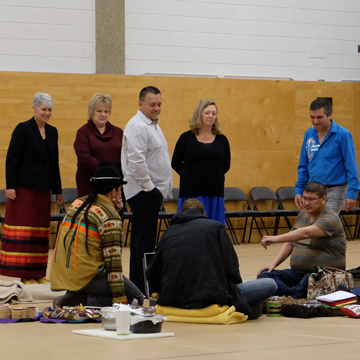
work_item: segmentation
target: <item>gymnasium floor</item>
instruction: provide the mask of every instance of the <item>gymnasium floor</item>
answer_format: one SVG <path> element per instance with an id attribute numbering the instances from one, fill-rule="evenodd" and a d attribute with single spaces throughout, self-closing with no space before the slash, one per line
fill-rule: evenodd
<path id="1" fill-rule="evenodd" d="M 175 360 L 179 359 L 202 360 L 264 359 L 268 360 L 291 359 L 360 359 L 360 319 L 353 319 L 345 317 L 305 319 L 282 318 L 268 318 L 263 315 L 260 319 L 233 325 L 213 325 L 170 323 L 163 323 L 163 331 L 176 333 L 172 338 L 119 341 L 83 336 L 72 334 L 73 329 L 86 329 L 101 328 L 101 324 L 43 324 L 39 322 L 28 323 L 0 324 L 0 358 L 9 360 L 18 359 L 37 360 L 41 359 L 64 360 L 82 359 L 95 360 L 127 359 L 131 360 L 150 359 Z M 241 274 L 244 280 L 254 279 L 257 270 L 271 261 L 278 250 L 279 245 L 273 245 L 266 251 L 257 244 L 243 244 L 235 247 L 239 258 Z M 360 266 L 360 240 L 348 242 L 347 257 L 347 269 Z M 124 268 L 128 270 L 129 248 L 124 248 Z M 50 304 L 36 305 L 41 309 Z M 282 267 L 288 267 L 288 261 Z M 2 280 L 10 279 L 1 276 Z"/>

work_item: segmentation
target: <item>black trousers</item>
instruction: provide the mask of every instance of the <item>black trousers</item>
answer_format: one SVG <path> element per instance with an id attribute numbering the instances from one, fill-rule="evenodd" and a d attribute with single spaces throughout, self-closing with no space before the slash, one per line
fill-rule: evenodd
<path id="1" fill-rule="evenodd" d="M 154 251 L 156 240 L 158 215 L 163 199 L 161 192 L 156 187 L 152 191 L 148 192 L 142 191 L 128 200 L 131 210 L 133 214 L 131 234 L 130 255 L 130 280 L 145 294 L 145 288 L 143 268 L 143 254 Z"/>
<path id="2" fill-rule="evenodd" d="M 86 306 L 96 306 L 101 307 L 108 306 L 112 306 L 113 296 L 106 275 L 102 276 L 98 276 L 84 288 L 83 292 L 87 294 Z M 132 301 L 135 297 L 137 299 L 140 305 L 142 305 L 144 297 L 140 290 L 128 279 L 124 277 L 125 294 L 130 305 Z"/>

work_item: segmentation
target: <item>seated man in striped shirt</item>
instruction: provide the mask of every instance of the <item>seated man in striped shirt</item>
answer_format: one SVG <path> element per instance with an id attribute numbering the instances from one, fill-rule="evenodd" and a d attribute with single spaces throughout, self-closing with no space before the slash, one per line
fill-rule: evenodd
<path id="1" fill-rule="evenodd" d="M 345 254 L 346 252 L 346 239 L 341 220 L 338 215 L 326 206 L 326 187 L 322 184 L 318 182 L 310 182 L 304 187 L 302 199 L 305 208 L 299 214 L 291 231 L 285 234 L 274 236 L 264 236 L 260 244 L 266 249 L 272 244 L 277 243 L 284 243 L 272 263 L 260 270 L 257 275 L 258 278 L 273 278 L 278 285 L 277 296 L 290 296 L 294 298 L 306 298 L 307 287 L 309 275 L 315 266 L 326 267 L 333 267 L 345 270 L 346 262 Z M 286 260 L 290 256 L 290 269 L 276 270 L 274 269 Z"/>

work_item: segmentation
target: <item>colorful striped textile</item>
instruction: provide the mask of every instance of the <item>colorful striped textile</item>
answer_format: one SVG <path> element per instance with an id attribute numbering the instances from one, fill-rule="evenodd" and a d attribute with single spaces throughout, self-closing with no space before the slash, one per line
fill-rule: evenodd
<path id="1" fill-rule="evenodd" d="M 46 274 L 48 259 L 50 227 L 51 203 L 51 193 L 28 188 L 18 187 L 16 190 L 16 200 L 7 199 L 5 218 L 4 222 L 3 237 L 1 241 L 0 262 L 0 274 L 6 276 L 24 278 L 43 278 Z"/>
<path id="2" fill-rule="evenodd" d="M 84 220 L 85 206 L 78 215 L 71 228 L 71 221 L 78 208 L 86 201 L 87 196 L 75 200 L 70 206 L 66 217 L 63 221 L 56 241 L 53 258 L 50 277 L 51 283 L 51 288 L 55 290 L 84 291 L 90 294 L 87 290 L 87 286 L 97 277 L 106 274 L 110 289 L 113 296 L 114 302 L 126 302 L 124 279 L 122 265 L 122 236 L 123 236 L 121 220 L 110 199 L 103 195 L 99 194 L 91 206 L 88 213 L 88 237 L 86 241 L 86 225 Z"/>

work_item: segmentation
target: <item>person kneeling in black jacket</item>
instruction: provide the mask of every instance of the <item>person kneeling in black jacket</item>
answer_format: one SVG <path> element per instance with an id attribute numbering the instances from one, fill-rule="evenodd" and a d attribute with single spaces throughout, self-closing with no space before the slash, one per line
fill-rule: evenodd
<path id="1" fill-rule="evenodd" d="M 214 304 L 235 306 L 236 310 L 249 316 L 249 319 L 256 319 L 261 315 L 262 309 L 259 305 L 269 297 L 275 294 L 277 286 L 273 279 L 259 279 L 243 283 L 239 271 L 239 264 L 237 256 L 230 239 L 223 224 L 217 221 L 208 219 L 205 215 L 203 205 L 198 199 L 187 199 L 180 210 L 170 221 L 170 225 L 164 233 L 149 266 L 146 271 L 146 276 L 152 290 L 160 294 L 156 304 L 164 306 L 170 306 L 185 309 L 201 309 Z"/>

